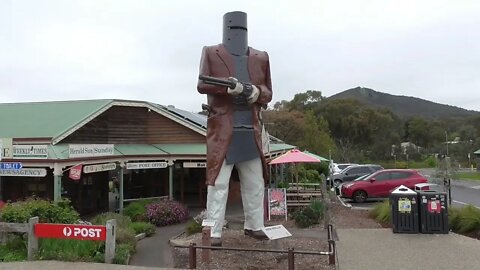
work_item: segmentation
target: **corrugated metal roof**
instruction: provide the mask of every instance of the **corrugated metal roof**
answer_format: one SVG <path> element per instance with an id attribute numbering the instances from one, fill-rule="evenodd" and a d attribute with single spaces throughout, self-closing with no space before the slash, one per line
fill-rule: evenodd
<path id="1" fill-rule="evenodd" d="M 476 151 L 475 150 L 474 154 L 479 154 L 480 156 L 480 149 Z"/>
<path id="2" fill-rule="evenodd" d="M 157 104 L 153 104 L 152 102 L 152 105 L 161 107 L 162 108 L 178 116 L 199 126 L 204 128 L 205 130 L 207 127 L 207 116 L 192 112 L 187 111 L 180 109 L 177 108 L 173 106 L 164 106 Z"/>
<path id="3" fill-rule="evenodd" d="M 107 105 L 113 100 L 84 100 L 82 101 L 64 101 L 42 102 L 20 103 L 0 103 L 0 137 L 11 138 L 52 138 L 74 126 L 94 112 Z"/>
<path id="4" fill-rule="evenodd" d="M 296 147 L 291 145 L 283 143 L 270 143 L 270 152 L 275 152 L 279 151 L 286 150 L 294 149 Z"/>
<path id="5" fill-rule="evenodd" d="M 196 155 L 206 155 L 206 144 L 155 144 L 154 146 L 159 148 L 168 153 L 174 155 L 189 155 L 187 154 Z"/>
<path id="6" fill-rule="evenodd" d="M 115 150 L 116 150 L 122 154 L 125 155 L 168 155 L 168 153 L 159 148 L 149 144 L 124 144 L 120 145 L 115 145 Z"/>

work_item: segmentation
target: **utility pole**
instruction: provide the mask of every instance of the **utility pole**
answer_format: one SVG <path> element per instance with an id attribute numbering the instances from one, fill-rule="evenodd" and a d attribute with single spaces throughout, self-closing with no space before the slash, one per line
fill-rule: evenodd
<path id="1" fill-rule="evenodd" d="M 448 139 L 447 130 L 445 130 L 445 136 L 446 150 L 446 155 L 448 158 Z"/>

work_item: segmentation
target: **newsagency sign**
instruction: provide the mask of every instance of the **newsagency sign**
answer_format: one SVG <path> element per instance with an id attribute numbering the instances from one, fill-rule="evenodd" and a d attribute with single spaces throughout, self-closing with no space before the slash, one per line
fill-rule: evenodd
<path id="1" fill-rule="evenodd" d="M 16 159 L 47 159 L 48 157 L 47 145 L 14 145 L 12 146 L 13 158 Z"/>
<path id="2" fill-rule="evenodd" d="M 23 168 L 19 170 L 11 169 L 0 169 L 0 176 L 5 176 L 24 177 L 44 177 L 48 174 L 45 168 Z"/>
<path id="3" fill-rule="evenodd" d="M 68 153 L 70 158 L 96 157 L 103 156 L 110 156 L 114 155 L 114 144 L 70 144 Z"/>

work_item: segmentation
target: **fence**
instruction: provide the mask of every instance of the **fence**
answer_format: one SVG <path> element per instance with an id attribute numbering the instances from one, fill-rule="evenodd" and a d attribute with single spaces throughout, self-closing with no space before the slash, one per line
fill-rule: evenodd
<path id="1" fill-rule="evenodd" d="M 38 249 L 38 239 L 34 233 L 34 227 L 38 222 L 38 217 L 34 217 L 29 219 L 28 223 L 10 223 L 0 222 L 0 233 L 27 233 L 28 237 L 27 248 L 27 260 L 33 260 L 34 256 Z"/>
<path id="2" fill-rule="evenodd" d="M 244 251 L 264 252 L 271 253 L 286 253 L 288 260 L 288 270 L 295 270 L 295 254 L 314 255 L 325 255 L 329 257 L 329 265 L 335 265 L 336 261 L 336 246 L 335 241 L 333 238 L 333 227 L 330 223 L 327 229 L 328 235 L 328 239 L 329 249 L 327 252 L 317 251 L 297 251 L 293 248 L 289 248 L 286 250 L 262 249 L 252 249 L 242 248 L 228 247 L 214 246 L 196 245 L 194 242 L 187 246 L 181 245 L 173 245 L 173 247 L 178 248 L 189 248 L 189 269 L 196 269 L 197 259 L 197 249 L 216 250 Z M 205 257 L 202 258 L 205 260 Z"/>
<path id="3" fill-rule="evenodd" d="M 105 263 L 112 263 L 115 253 L 115 234 L 116 220 L 113 219 L 106 222 L 106 226 L 85 225 L 71 224 L 59 224 L 39 223 L 39 217 L 34 217 L 29 219 L 29 223 L 10 223 L 0 222 L 0 233 L 27 233 L 28 237 L 27 250 L 27 260 L 34 260 L 35 255 L 38 251 L 38 238 L 45 238 L 77 239 L 81 240 L 98 240 L 105 241 Z"/>

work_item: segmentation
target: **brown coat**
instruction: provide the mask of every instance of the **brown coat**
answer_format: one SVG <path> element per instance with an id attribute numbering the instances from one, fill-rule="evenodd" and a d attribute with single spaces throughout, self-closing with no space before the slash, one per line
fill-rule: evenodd
<path id="1" fill-rule="evenodd" d="M 226 155 L 233 131 L 233 101 L 232 96 L 227 93 L 227 88 L 222 86 L 208 85 L 199 80 L 197 87 L 198 92 L 206 94 L 210 110 L 207 122 L 207 163 L 206 184 L 210 185 L 214 185 L 219 172 Z M 263 167 L 263 176 L 265 181 L 268 181 L 268 172 L 265 158 L 261 149 L 262 145 L 261 135 L 260 114 L 261 107 L 271 101 L 272 97 L 272 90 L 270 73 L 269 58 L 266 52 L 259 51 L 249 47 L 248 63 L 248 67 L 251 83 L 257 87 L 260 91 L 260 95 L 258 99 L 252 106 L 252 111 L 254 123 L 255 139 L 261 158 Z M 230 54 L 222 44 L 212 46 L 207 46 L 203 48 L 200 66 L 200 75 L 203 75 L 226 79 L 234 76 L 234 61 Z"/>

